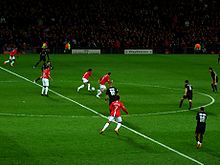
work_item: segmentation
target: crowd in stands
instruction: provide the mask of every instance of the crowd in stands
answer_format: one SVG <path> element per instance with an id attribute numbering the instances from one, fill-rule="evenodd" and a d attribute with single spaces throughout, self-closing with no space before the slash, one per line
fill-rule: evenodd
<path id="1" fill-rule="evenodd" d="M 91 1 L 87 0 L 61 1 L 38 0 L 40 1 L 26 0 L 20 1 L 9 0 L 5 1 L 0 1 L 0 44 L 1 50 L 5 49 L 11 45 L 15 45 L 24 50 L 41 47 L 42 43 L 47 41 L 49 47 L 52 52 L 58 52 L 64 49 L 65 42 L 69 41 L 72 48 L 98 48 L 111 51 L 127 48 L 151 49 L 163 52 L 166 50 L 172 52 L 185 52 L 187 48 L 192 47 L 198 42 L 209 51 L 216 51 L 217 47 L 220 42 L 220 13 L 218 9 L 220 2 L 216 0 L 167 0 L 163 1 L 157 0 L 101 0 Z"/>

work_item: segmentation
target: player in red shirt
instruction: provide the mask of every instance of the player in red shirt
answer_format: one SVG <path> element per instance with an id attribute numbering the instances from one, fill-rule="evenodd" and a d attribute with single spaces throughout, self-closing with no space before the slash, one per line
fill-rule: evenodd
<path id="1" fill-rule="evenodd" d="M 115 101 L 110 104 L 110 116 L 108 117 L 108 121 L 104 126 L 100 132 L 101 135 L 114 119 L 117 121 L 117 125 L 115 129 L 115 132 L 118 136 L 119 132 L 118 131 L 122 124 L 121 112 L 119 111 L 123 110 L 127 115 L 128 113 L 128 111 L 127 110 L 121 101 L 119 101 L 120 97 L 119 96 L 115 96 L 117 97 Z"/>
<path id="2" fill-rule="evenodd" d="M 42 87 L 43 85 L 41 95 L 44 96 L 48 96 L 49 84 L 49 79 L 52 79 L 50 75 L 50 66 L 48 66 L 43 70 L 42 74 L 41 79 L 42 77 L 42 85 L 43 83 Z"/>
<path id="3" fill-rule="evenodd" d="M 77 92 L 81 91 L 79 90 L 83 88 L 84 88 L 87 83 L 88 85 L 88 91 L 91 91 L 90 87 L 91 87 L 89 80 L 90 76 L 91 77 L 94 79 L 92 75 L 92 69 L 88 69 L 83 75 L 82 78 L 83 84 L 77 88 Z"/>
<path id="4" fill-rule="evenodd" d="M 96 97 L 99 98 L 100 98 L 100 95 L 107 89 L 105 85 L 105 83 L 106 83 L 110 84 L 112 81 L 110 79 L 111 72 L 108 72 L 108 73 L 104 75 L 104 76 L 99 79 L 100 88 L 97 92 L 97 93 Z"/>
<path id="5" fill-rule="evenodd" d="M 10 63 L 11 66 L 14 66 L 15 58 L 16 53 L 17 55 L 17 48 L 13 49 L 10 53 L 9 60 L 5 61 L 4 60 L 4 64 Z"/>

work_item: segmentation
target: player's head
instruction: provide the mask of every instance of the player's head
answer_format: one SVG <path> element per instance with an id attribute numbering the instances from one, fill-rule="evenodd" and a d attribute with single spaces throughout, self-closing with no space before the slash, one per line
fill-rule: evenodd
<path id="1" fill-rule="evenodd" d="M 111 75 L 111 72 L 106 73 L 109 75 Z"/>
<path id="2" fill-rule="evenodd" d="M 204 111 L 204 107 L 200 107 L 200 111 Z"/>
<path id="3" fill-rule="evenodd" d="M 189 80 L 185 80 L 185 83 L 188 84 L 189 82 Z"/>
<path id="4" fill-rule="evenodd" d="M 209 67 L 209 71 L 213 71 L 212 67 Z"/>
<path id="5" fill-rule="evenodd" d="M 88 68 L 88 71 L 92 71 L 91 67 L 89 70 Z"/>

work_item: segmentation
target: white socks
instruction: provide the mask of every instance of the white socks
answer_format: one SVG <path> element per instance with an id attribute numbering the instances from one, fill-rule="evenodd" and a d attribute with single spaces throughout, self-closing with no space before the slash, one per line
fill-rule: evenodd
<path id="1" fill-rule="evenodd" d="M 107 122 L 104 126 L 102 130 L 102 131 L 106 131 L 105 130 L 110 124 Z"/>
<path id="2" fill-rule="evenodd" d="M 49 88 L 47 87 L 42 87 L 42 91 L 41 94 L 43 94 L 47 95 L 48 93 Z"/>
<path id="3" fill-rule="evenodd" d="M 115 129 L 117 131 L 118 131 L 122 124 L 120 123 L 118 123 Z"/>

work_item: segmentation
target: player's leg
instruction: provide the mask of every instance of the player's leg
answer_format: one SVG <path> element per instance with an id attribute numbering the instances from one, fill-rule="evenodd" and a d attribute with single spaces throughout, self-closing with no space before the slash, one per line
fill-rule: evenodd
<path id="1" fill-rule="evenodd" d="M 39 81 L 41 78 L 42 77 L 39 77 L 34 80 L 35 83 Z"/>
<path id="2" fill-rule="evenodd" d="M 179 104 L 179 108 L 181 108 L 183 104 L 184 98 L 185 97 L 182 97 Z"/>
<path id="3" fill-rule="evenodd" d="M 105 89 L 106 91 L 106 86 L 105 85 L 101 85 L 100 83 L 100 88 L 101 89 L 97 90 L 97 94 L 96 97 L 99 98 L 100 98 L 100 96 L 104 91 Z"/>
<path id="4" fill-rule="evenodd" d="M 212 82 L 211 85 L 213 92 L 215 92 L 214 82 Z"/>
<path id="5" fill-rule="evenodd" d="M 45 79 L 45 96 L 48 96 L 49 84 L 49 80 L 47 79 Z"/>
<path id="6" fill-rule="evenodd" d="M 13 56 L 10 62 L 10 65 L 13 66 L 14 66 L 15 61 L 15 57 Z"/>
<path id="7" fill-rule="evenodd" d="M 41 95 L 44 96 L 45 86 L 44 78 L 42 78 L 42 88 Z"/>
<path id="8" fill-rule="evenodd" d="M 46 81 L 44 80 L 47 80 L 43 78 L 42 81 L 42 88 L 41 95 L 44 96 L 45 95 L 46 87 Z"/>
<path id="9" fill-rule="evenodd" d="M 217 79 L 214 85 L 215 92 L 217 92 L 218 88 L 217 90 L 217 84 L 218 80 Z"/>
<path id="10" fill-rule="evenodd" d="M 35 68 L 36 68 L 43 59 L 40 57 L 40 60 L 32 67 Z"/>
<path id="11" fill-rule="evenodd" d="M 196 142 L 200 141 L 199 140 L 199 135 L 197 131 L 195 131 L 195 134 Z"/>
<path id="12" fill-rule="evenodd" d="M 206 127 L 205 126 L 201 126 L 200 130 L 201 128 L 200 132 L 199 141 L 200 142 L 199 147 L 200 149 L 202 147 L 203 137 L 203 136 L 205 132 Z"/>
<path id="13" fill-rule="evenodd" d="M 44 96 L 45 86 L 42 86 L 41 96 Z"/>
<path id="14" fill-rule="evenodd" d="M 88 81 L 87 85 L 88 83 L 88 91 L 91 91 L 91 85 L 89 81 Z"/>
<path id="15" fill-rule="evenodd" d="M 106 122 L 104 126 L 100 132 L 101 135 L 108 127 L 113 120 L 115 118 L 113 116 L 109 116 L 108 121 L 109 122 Z"/>
<path id="16" fill-rule="evenodd" d="M 117 123 L 118 121 L 117 125 L 115 129 L 116 134 L 118 135 L 119 134 L 119 130 L 122 124 L 122 118 L 120 116 L 116 118 Z"/>
<path id="17" fill-rule="evenodd" d="M 192 107 L 192 100 L 190 98 L 189 103 L 189 109 L 188 107 L 189 111 Z"/>
<path id="18" fill-rule="evenodd" d="M 86 83 L 88 83 L 88 80 L 84 78 L 82 78 L 82 80 L 83 84 L 77 88 L 77 92 L 78 92 L 83 88 L 85 87 Z"/>
<path id="19" fill-rule="evenodd" d="M 197 125 L 195 133 L 196 143 L 197 141 L 196 147 L 199 148 L 201 143 L 200 144 L 199 138 L 200 132 L 199 131 L 199 127 Z"/>
<path id="20" fill-rule="evenodd" d="M 77 88 L 77 92 L 81 91 L 79 90 L 85 87 L 85 85 L 83 84 Z"/>
<path id="21" fill-rule="evenodd" d="M 6 60 L 5 62 L 4 60 L 4 64 L 6 64 L 10 62 L 10 60 Z"/>
<path id="22" fill-rule="evenodd" d="M 4 60 L 4 64 L 11 63 L 11 56 L 9 56 L 9 59 L 5 61 Z"/>
<path id="23" fill-rule="evenodd" d="M 41 61 L 40 60 L 32 67 L 35 68 L 36 68 Z"/>

